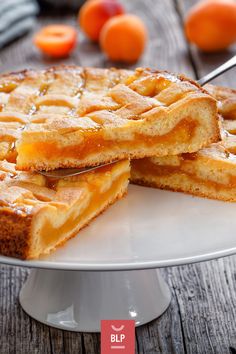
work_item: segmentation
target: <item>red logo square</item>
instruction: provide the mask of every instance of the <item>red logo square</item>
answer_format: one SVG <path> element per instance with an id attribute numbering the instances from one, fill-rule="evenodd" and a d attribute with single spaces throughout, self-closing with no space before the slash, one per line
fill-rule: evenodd
<path id="1" fill-rule="evenodd" d="M 135 354 L 135 320 L 101 320 L 101 354 Z"/>

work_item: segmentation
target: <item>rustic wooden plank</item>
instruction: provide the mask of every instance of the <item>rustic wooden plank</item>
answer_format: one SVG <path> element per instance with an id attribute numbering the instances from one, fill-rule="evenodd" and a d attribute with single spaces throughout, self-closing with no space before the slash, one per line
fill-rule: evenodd
<path id="1" fill-rule="evenodd" d="M 206 262 L 199 264 L 169 269 L 167 271 L 169 282 L 172 286 L 176 294 L 179 305 L 179 310 L 181 315 L 187 353 L 197 353 L 206 354 L 211 353 L 218 354 L 222 353 L 226 354 L 230 353 L 229 346 L 234 347 L 236 343 L 235 330 L 236 326 L 235 319 L 236 290 L 235 275 L 236 257 L 232 256 L 216 261 Z"/>
<path id="2" fill-rule="evenodd" d="M 65 351 L 73 353 L 84 354 L 85 352 L 83 346 L 83 334 L 79 333 L 76 333 L 67 331 L 63 331 L 64 350 Z M 57 340 L 57 330 L 55 333 L 55 340 Z M 96 340 L 95 335 L 94 336 L 94 340 Z"/>
<path id="3" fill-rule="evenodd" d="M 181 354 L 187 353 L 185 349 L 185 342 L 182 331 L 181 323 L 181 319 L 178 308 L 177 299 L 173 290 L 172 292 L 172 299 L 171 303 L 169 307 L 163 315 L 159 318 L 146 325 L 136 328 L 136 334 L 137 346 L 136 344 L 137 353 L 142 354 L 150 353 Z M 166 275 L 166 270 L 162 272 Z"/>
<path id="4" fill-rule="evenodd" d="M 227 60 L 229 60 L 232 56 L 236 54 L 236 45 L 232 46 L 227 50 L 217 53 L 204 53 L 196 48 L 193 44 L 189 47 L 189 51 L 195 68 L 197 73 L 197 77 L 199 78 L 205 75 Z M 175 0 L 176 7 L 179 13 L 180 18 L 182 22 L 190 8 L 200 0 Z M 231 70 L 220 77 L 214 80 L 212 83 L 231 87 L 235 87 L 235 76 Z"/>
<path id="5" fill-rule="evenodd" d="M 46 326 L 40 324 L 33 320 L 27 315 L 24 312 L 19 305 L 18 298 L 19 292 L 27 276 L 29 271 L 26 269 L 18 267 L 9 267 L 2 265 L 0 268 L 0 314 L 1 322 L 0 331 L 1 335 L 0 348 L 0 353 L 6 354 L 15 352 L 20 353 L 31 353 L 36 354 L 41 353 L 50 354 L 51 352 L 49 342 L 49 333 Z"/>
<path id="6" fill-rule="evenodd" d="M 160 353 L 217 354 L 231 354 L 230 348 L 236 347 L 236 341 L 235 330 L 236 326 L 235 319 L 236 291 L 235 276 L 236 258 L 233 256 L 214 261 L 186 266 L 169 268 L 161 270 L 172 290 L 172 300 L 171 305 L 167 311 L 160 318 L 145 326 L 138 328 L 137 330 L 140 353 Z M 178 347 L 178 338 L 180 342 Z"/>

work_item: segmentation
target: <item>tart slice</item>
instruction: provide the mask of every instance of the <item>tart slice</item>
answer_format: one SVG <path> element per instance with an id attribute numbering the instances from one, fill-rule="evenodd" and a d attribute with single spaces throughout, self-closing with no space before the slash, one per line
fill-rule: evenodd
<path id="1" fill-rule="evenodd" d="M 43 176 L 38 174 L 17 171 L 14 164 L 3 161 L 0 162 L 0 253 L 7 256 L 17 257 L 23 259 L 36 258 L 43 254 L 48 253 L 72 237 L 111 204 L 116 200 L 120 198 L 126 193 L 130 171 L 129 160 L 124 160 L 105 167 L 102 167 L 83 175 L 67 178 L 60 180 L 50 180 Z"/>
<path id="2" fill-rule="evenodd" d="M 154 157 L 132 161 L 131 176 L 133 183 L 184 192 L 204 197 L 236 202 L 236 90 L 232 90 L 227 88 L 207 85 L 206 88 L 219 102 L 219 112 L 221 116 L 222 136 L 222 141 L 218 143 L 212 144 L 208 147 L 202 149 L 195 153 L 175 155 L 176 156 Z"/>
<path id="3" fill-rule="evenodd" d="M 24 170 L 50 170 L 58 168 L 77 167 L 96 165 L 124 158 L 138 158 L 155 155 L 162 156 L 195 151 L 208 144 L 219 140 L 219 135 L 215 101 L 208 93 L 193 82 L 183 77 L 177 76 L 164 72 L 153 71 L 146 69 L 138 69 L 133 73 L 124 70 L 108 69 L 99 69 L 72 67 L 63 67 L 46 71 L 32 71 L 9 77 L 5 76 L 0 81 L 0 91 L 2 91 L 2 111 L 0 115 L 0 125 L 2 140 L 0 151 L 1 155 L 12 161 L 17 157 L 17 168 Z M 6 121 L 8 128 L 4 131 Z"/>

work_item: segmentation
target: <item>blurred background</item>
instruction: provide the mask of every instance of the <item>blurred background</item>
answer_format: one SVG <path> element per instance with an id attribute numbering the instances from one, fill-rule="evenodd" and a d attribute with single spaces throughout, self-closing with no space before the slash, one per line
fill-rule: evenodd
<path id="1" fill-rule="evenodd" d="M 195 78 L 200 77 L 231 57 L 235 53 L 236 29 L 236 3 L 232 0 L 227 0 L 234 4 L 234 11 L 227 9 L 218 9 L 213 6 L 213 10 L 196 8 L 199 4 L 211 2 L 215 3 L 220 0 L 184 0 L 89 0 L 85 1 L 81 0 L 1 0 L 0 5 L 0 72 L 14 71 L 19 69 L 41 67 L 60 64 L 73 64 L 85 66 L 107 67 L 111 66 L 132 68 L 142 66 L 184 73 L 189 76 Z M 67 55 L 57 56 L 49 55 L 36 45 L 34 39 L 35 35 L 47 26 L 57 24 L 70 26 L 76 33 L 77 38 L 73 48 Z M 102 47 L 100 39 L 93 41 L 87 33 L 97 21 L 104 20 L 104 10 L 106 14 L 106 22 L 111 17 L 123 14 L 137 16 L 145 28 L 140 30 L 146 30 L 146 35 L 140 32 L 134 41 L 133 32 L 139 32 L 135 23 L 131 29 L 121 24 L 116 28 L 116 32 L 109 44 L 108 37 L 112 30 L 111 28 L 104 41 L 106 43 Z M 137 58 L 132 62 L 125 60 L 114 60 L 108 50 L 113 51 L 115 47 L 119 47 L 119 41 L 124 42 L 129 36 L 132 43 L 136 42 L 136 47 L 143 46 L 137 54 Z M 201 36 L 192 40 L 197 42 L 215 30 L 212 26 L 211 20 L 216 27 L 215 36 L 219 43 L 229 36 L 229 41 L 221 44 L 226 47 L 208 52 L 202 50 L 187 38 L 187 20 L 189 23 L 190 37 Z M 89 8 L 82 21 L 79 16 L 80 8 L 94 1 L 100 3 L 93 9 Z M 228 73 L 225 77 L 224 83 L 233 86 L 232 74 Z M 117 3 L 123 8 L 117 12 L 117 8 L 113 9 L 110 3 Z M 204 24 L 204 17 L 210 13 L 209 24 Z M 210 48 L 212 39 L 210 37 L 206 45 Z M 198 29 L 196 23 L 203 23 Z M 216 82 L 220 82 L 220 78 Z"/>

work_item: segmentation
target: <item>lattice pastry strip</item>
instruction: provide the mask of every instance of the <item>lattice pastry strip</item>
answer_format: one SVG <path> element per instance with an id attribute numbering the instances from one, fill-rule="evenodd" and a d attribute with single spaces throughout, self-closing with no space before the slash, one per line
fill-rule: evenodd
<path id="1" fill-rule="evenodd" d="M 5 158 L 10 161 L 15 161 L 16 155 L 15 143 L 19 139 L 24 128 L 30 122 L 30 118 L 35 111 L 35 100 L 45 89 L 46 84 L 47 86 L 46 76 L 44 72 L 40 72 L 37 74 L 33 71 L 25 71 L 25 72 L 13 75 L 13 84 L 10 86 L 10 79 L 6 79 L 6 84 L 2 83 L 3 94 L 8 96 L 4 98 L 5 102 L 2 105 L 2 109 L 0 113 L 0 134 L 1 138 L 0 147 L 0 159 Z M 0 81 L 0 91 L 1 89 L 1 79 Z"/>

